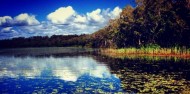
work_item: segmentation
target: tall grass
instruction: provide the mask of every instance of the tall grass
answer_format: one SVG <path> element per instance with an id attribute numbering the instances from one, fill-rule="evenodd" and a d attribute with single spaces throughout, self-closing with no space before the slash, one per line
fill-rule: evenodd
<path id="1" fill-rule="evenodd" d="M 101 50 L 101 54 L 102 54 L 114 57 L 123 56 L 135 56 L 133 55 L 138 56 L 161 56 L 159 57 L 163 56 L 162 57 L 166 56 L 171 57 L 175 57 L 190 58 L 190 49 L 177 47 L 167 48 L 162 48 L 158 46 L 144 46 L 139 48 L 131 47 L 127 48 L 113 49 L 112 48 L 104 49 Z"/>

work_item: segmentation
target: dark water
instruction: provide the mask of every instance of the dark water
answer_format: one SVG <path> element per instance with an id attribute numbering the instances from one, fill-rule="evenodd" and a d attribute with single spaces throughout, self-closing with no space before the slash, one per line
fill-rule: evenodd
<path id="1" fill-rule="evenodd" d="M 9 49 L 0 49 L 0 93 L 7 93 L 11 94 L 16 93 L 20 94 L 21 93 L 80 93 L 181 93 L 188 93 L 190 84 L 190 64 L 189 60 L 161 59 L 160 60 L 135 59 L 129 59 L 125 58 L 121 59 L 116 59 L 103 56 L 96 54 L 97 50 L 93 49 L 75 48 L 60 48 L 55 47 L 53 48 L 31 48 Z"/>

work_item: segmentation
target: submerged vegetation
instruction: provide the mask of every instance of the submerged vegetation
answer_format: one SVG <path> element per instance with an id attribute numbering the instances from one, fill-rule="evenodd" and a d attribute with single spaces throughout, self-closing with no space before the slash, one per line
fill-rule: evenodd
<path id="1" fill-rule="evenodd" d="M 189 82 L 190 77 L 189 72 L 190 74 L 189 65 L 190 65 L 189 61 L 183 59 L 179 60 L 168 59 L 156 60 L 139 59 L 117 58 L 112 58 L 105 56 L 106 57 L 102 57 L 101 62 L 106 62 L 110 67 L 111 72 L 121 79 L 121 86 L 126 92 L 131 93 L 159 94 L 163 94 L 167 93 L 172 94 L 180 93 L 185 94 L 189 94 L 190 86 Z"/>
<path id="2" fill-rule="evenodd" d="M 54 35 L 50 37 L 44 36 L 45 37 L 39 36 L 27 38 L 17 38 L 2 40 L 0 40 L 0 48 L 4 48 L 27 47 L 50 47 L 55 46 L 59 47 L 74 46 L 86 47 L 99 48 L 110 48 L 102 52 L 107 53 L 114 55 L 115 54 L 127 55 L 132 54 L 153 55 L 160 56 L 165 55 L 169 55 L 183 57 L 189 57 L 190 53 L 189 49 L 190 47 L 190 0 L 156 0 L 152 1 L 148 0 L 136 0 L 136 6 L 135 8 L 128 5 L 123 9 L 119 18 L 110 20 L 109 24 L 105 27 L 92 34 L 86 35 Z M 153 45 L 156 47 L 150 46 L 146 45 Z M 114 49 L 119 48 L 121 49 Z"/>

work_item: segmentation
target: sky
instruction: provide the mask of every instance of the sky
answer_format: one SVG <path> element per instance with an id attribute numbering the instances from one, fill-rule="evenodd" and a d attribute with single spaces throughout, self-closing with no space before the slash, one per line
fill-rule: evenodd
<path id="1" fill-rule="evenodd" d="M 0 0 L 0 39 L 8 39 L 18 37 L 44 36 L 60 35 L 83 34 L 90 34 L 106 26 L 110 19 L 114 19 L 119 17 L 119 15 L 124 7 L 127 5 L 131 5 L 131 6 L 135 7 L 135 4 L 133 0 Z"/>

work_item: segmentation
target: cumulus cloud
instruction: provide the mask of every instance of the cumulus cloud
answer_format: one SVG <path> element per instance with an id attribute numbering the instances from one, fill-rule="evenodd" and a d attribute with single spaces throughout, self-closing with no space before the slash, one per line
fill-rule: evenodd
<path id="1" fill-rule="evenodd" d="M 0 26 L 7 26 L 11 25 L 13 21 L 12 17 L 8 16 L 3 16 L 5 17 L 0 17 Z"/>
<path id="2" fill-rule="evenodd" d="M 9 16 L 0 17 L 0 26 L 3 27 L 18 26 L 34 25 L 40 24 L 40 23 L 35 17 L 35 15 L 30 15 L 26 13 L 22 13 L 24 14 L 21 14 L 13 18 Z"/>
<path id="3" fill-rule="evenodd" d="M 112 10 L 114 11 L 111 11 L 110 15 L 112 19 L 117 18 L 120 14 L 122 11 L 122 9 L 118 7 L 116 7 Z"/>
<path id="4" fill-rule="evenodd" d="M 105 19 L 101 13 L 101 9 L 97 9 L 91 12 L 92 13 L 87 13 L 87 17 L 89 21 L 99 22 L 103 22 Z"/>
<path id="5" fill-rule="evenodd" d="M 69 19 L 75 15 L 75 10 L 70 6 L 66 7 L 62 7 L 58 9 L 54 12 L 50 13 L 47 17 L 47 19 L 51 21 L 52 23 L 57 24 L 65 24 Z"/>
<path id="6" fill-rule="evenodd" d="M 86 16 L 77 15 L 74 20 L 75 23 L 86 23 L 87 21 L 87 20 Z"/>
<path id="7" fill-rule="evenodd" d="M 99 8 L 94 10 L 90 12 L 88 12 L 84 14 L 80 14 L 76 11 L 70 6 L 66 7 L 63 7 L 59 8 L 53 12 L 47 15 L 47 19 L 48 19 L 50 23 L 47 24 L 43 23 L 42 24 L 40 27 L 41 28 L 46 28 L 46 30 L 44 31 L 42 31 L 43 29 L 36 31 L 41 31 L 45 34 L 50 36 L 53 34 L 57 35 L 58 34 L 66 35 L 73 34 L 90 34 L 96 31 L 105 26 L 106 26 L 110 19 L 114 19 L 114 18 L 118 17 L 122 9 L 118 8 L 120 7 L 116 7 L 112 10 L 108 9 L 99 9 Z M 44 24 L 46 25 L 43 25 Z"/>
<path id="8" fill-rule="evenodd" d="M 82 15 L 77 13 L 71 6 L 67 6 L 69 7 L 63 7 L 59 8 L 53 12 L 47 15 L 47 19 L 53 24 L 74 24 L 76 25 L 74 26 L 79 26 L 75 24 L 83 24 L 84 24 L 88 26 L 92 25 L 101 26 L 105 26 L 110 19 L 113 19 L 119 16 L 119 15 L 122 10 L 121 8 L 117 7 L 115 7 L 111 12 L 110 9 L 99 9 L 99 8 L 90 12 L 85 13 L 87 14 L 82 14 Z"/>
<path id="9" fill-rule="evenodd" d="M 36 25 L 41 23 L 35 18 L 35 15 L 30 15 L 26 13 L 22 13 L 24 14 L 21 14 L 15 17 L 14 20 L 15 25 Z"/>
<path id="10" fill-rule="evenodd" d="M 0 36 L 3 36 L 5 38 L 4 36 L 9 36 L 7 38 L 18 37 L 22 37 L 41 36 L 47 36 L 58 35 L 83 34 L 90 34 L 104 27 L 108 24 L 109 20 L 112 19 L 119 17 L 119 15 L 122 10 L 121 8 L 117 7 L 116 7 L 113 9 L 112 10 L 108 8 L 106 9 L 99 9 L 99 8 L 83 14 L 81 14 L 76 11 L 70 6 L 66 7 L 61 7 L 47 15 L 47 21 L 45 21 L 39 22 L 35 17 L 35 15 L 30 15 L 26 13 L 21 14 L 13 18 L 9 16 L 0 17 L 0 32 L 1 30 Z M 18 33 L 10 34 L 5 33 L 13 30 Z M 2 28 L 6 26 L 11 27 L 13 28 Z M 23 26 L 21 27 L 17 27 L 21 25 Z"/>

